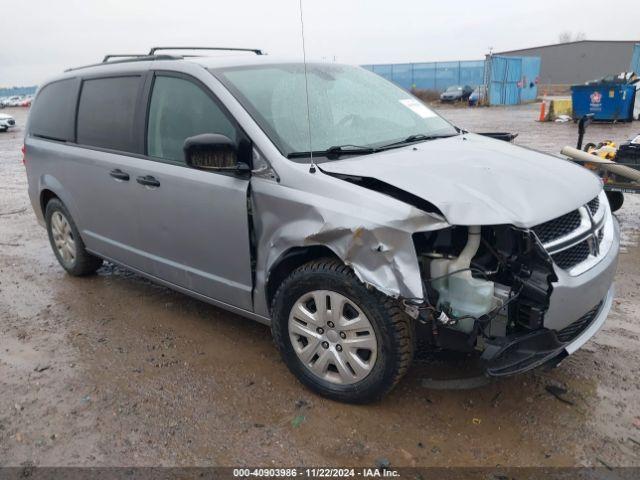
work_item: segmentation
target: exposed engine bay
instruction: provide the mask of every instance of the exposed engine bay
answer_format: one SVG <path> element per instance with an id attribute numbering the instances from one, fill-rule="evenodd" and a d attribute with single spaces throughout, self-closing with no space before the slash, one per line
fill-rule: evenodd
<path id="1" fill-rule="evenodd" d="M 543 328 L 543 322 L 556 277 L 550 258 L 532 231 L 504 225 L 489 227 L 472 226 L 468 227 L 457 226 L 437 231 L 414 234 L 414 238 L 424 285 L 426 301 L 416 307 L 420 310 L 419 321 L 426 327 L 426 335 L 433 346 L 461 350 L 484 349 L 486 342 L 538 331 Z"/>

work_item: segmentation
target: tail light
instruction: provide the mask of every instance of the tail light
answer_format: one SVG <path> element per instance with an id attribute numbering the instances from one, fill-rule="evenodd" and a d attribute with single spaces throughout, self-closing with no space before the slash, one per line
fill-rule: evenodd
<path id="1" fill-rule="evenodd" d="M 22 149 L 21 147 L 22 157 L 22 161 L 23 165 L 26 165 L 26 145 L 23 144 Z"/>

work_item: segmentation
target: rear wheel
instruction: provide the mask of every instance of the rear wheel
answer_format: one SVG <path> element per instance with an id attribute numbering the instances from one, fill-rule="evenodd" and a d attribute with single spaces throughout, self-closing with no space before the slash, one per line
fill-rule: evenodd
<path id="1" fill-rule="evenodd" d="M 406 372 L 412 361 L 414 348 L 413 322 L 393 299 L 368 289 L 357 278 L 351 269 L 334 259 L 323 259 L 308 263 L 297 269 L 285 280 L 276 293 L 272 306 L 273 322 L 272 327 L 274 339 L 288 368 L 305 385 L 319 394 L 336 400 L 354 403 L 365 403 L 378 399 L 390 391 Z"/>
<path id="2" fill-rule="evenodd" d="M 70 214 L 62 202 L 55 197 L 47 203 L 45 211 L 45 217 L 48 234 L 51 246 L 57 259 L 63 268 L 70 274 L 76 276 L 82 276 L 94 273 L 103 263 L 102 259 L 91 254 L 87 251 L 76 226 Z"/>

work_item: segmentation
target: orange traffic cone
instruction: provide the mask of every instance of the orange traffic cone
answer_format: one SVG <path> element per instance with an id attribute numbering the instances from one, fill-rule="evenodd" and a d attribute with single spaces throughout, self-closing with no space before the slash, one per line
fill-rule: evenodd
<path id="1" fill-rule="evenodd" d="M 543 100 L 541 103 L 540 109 L 539 122 L 545 122 L 546 120 L 546 102 Z"/>

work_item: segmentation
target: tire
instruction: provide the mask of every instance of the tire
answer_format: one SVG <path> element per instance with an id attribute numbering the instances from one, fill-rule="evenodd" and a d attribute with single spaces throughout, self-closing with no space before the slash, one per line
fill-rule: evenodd
<path id="1" fill-rule="evenodd" d="M 87 251 L 75 223 L 64 204 L 58 198 L 53 198 L 47 204 L 45 210 L 45 216 L 46 226 L 50 243 L 53 251 L 60 265 L 72 276 L 84 276 L 92 274 L 102 265 L 103 260 L 87 252 Z M 73 255 L 70 254 L 71 249 L 70 245 L 73 245 Z M 62 245 L 59 249 L 58 245 Z"/>
<path id="2" fill-rule="evenodd" d="M 272 302 L 272 331 L 275 342 L 287 367 L 303 384 L 318 394 L 334 400 L 350 403 L 368 403 L 379 399 L 391 391 L 407 371 L 412 362 L 415 346 L 415 325 L 396 300 L 370 289 L 360 282 L 351 269 L 334 259 L 325 258 L 310 262 L 294 270 L 279 287 Z M 315 327 L 322 323 L 322 316 L 315 305 L 315 298 L 326 299 L 327 304 L 343 302 L 336 326 L 330 321 L 320 326 L 319 330 Z M 312 315 L 317 322 L 309 321 L 309 317 L 303 317 L 307 322 L 305 331 L 313 332 L 307 344 L 296 334 L 300 320 L 292 311 L 294 307 L 300 312 L 299 305 L 304 305 L 308 312 L 317 309 Z M 314 362 L 303 362 L 302 357 L 310 358 L 305 351 L 312 346 L 320 356 Z M 328 364 L 322 377 L 313 368 L 320 370 L 319 363 L 325 364 L 327 356 L 337 361 Z M 368 323 L 368 334 L 356 327 Z M 324 311 L 333 318 L 334 313 L 327 307 Z M 357 348 L 364 340 L 369 347 Z M 311 297 L 311 304 L 305 302 L 307 297 Z M 315 333 L 322 334 L 317 339 Z M 340 362 L 341 369 L 336 368 Z"/>
<path id="3" fill-rule="evenodd" d="M 610 205 L 611 211 L 614 212 L 618 211 L 623 205 L 624 201 L 624 196 L 622 192 L 614 191 L 607 191 L 605 192 Z"/>

